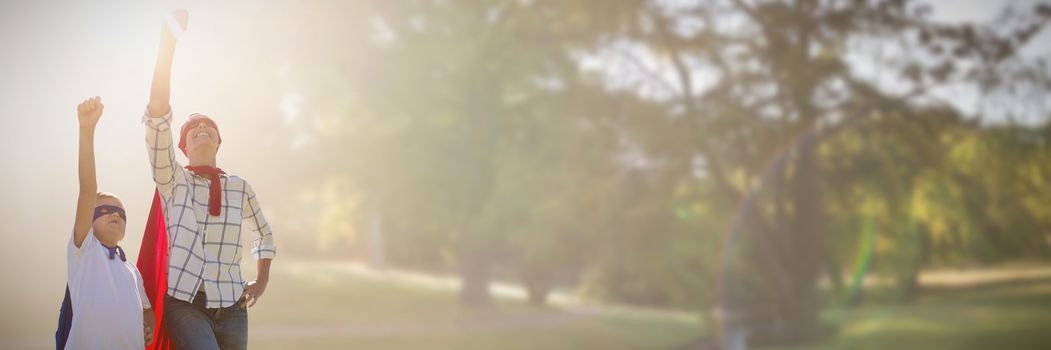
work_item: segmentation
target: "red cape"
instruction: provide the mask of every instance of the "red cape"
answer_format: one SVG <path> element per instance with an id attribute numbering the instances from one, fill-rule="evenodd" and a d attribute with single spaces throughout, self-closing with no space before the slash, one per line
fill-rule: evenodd
<path id="1" fill-rule="evenodd" d="M 154 198 L 152 203 L 138 256 L 137 266 L 142 276 L 147 296 L 154 311 L 155 319 L 155 334 L 154 341 L 146 346 L 146 350 L 169 350 L 173 348 L 163 321 L 164 307 L 164 300 L 167 289 L 168 251 L 168 238 L 159 193 L 155 190 Z"/>

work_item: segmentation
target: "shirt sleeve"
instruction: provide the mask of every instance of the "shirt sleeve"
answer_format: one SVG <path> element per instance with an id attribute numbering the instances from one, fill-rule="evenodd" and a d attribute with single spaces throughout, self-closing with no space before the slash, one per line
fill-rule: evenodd
<path id="1" fill-rule="evenodd" d="M 266 220 L 252 187 L 246 181 L 244 184 L 245 191 L 243 207 L 243 216 L 245 223 L 250 230 L 253 241 L 253 247 L 250 253 L 257 259 L 273 259 L 276 255 L 276 247 L 274 243 L 272 229 Z"/>
<path id="2" fill-rule="evenodd" d="M 157 117 L 150 116 L 148 110 L 143 114 L 142 121 L 146 126 L 146 142 L 152 169 L 151 169 L 154 181 L 159 192 L 164 198 L 170 198 L 174 188 L 176 176 L 182 176 L 183 169 L 176 160 L 173 148 L 171 127 L 172 117 L 172 112 L 170 107 L 165 115 Z"/>
<path id="3" fill-rule="evenodd" d="M 67 257 L 70 263 L 80 260 L 86 250 L 94 246 L 91 244 L 97 244 L 97 240 L 93 233 L 93 229 L 89 228 L 84 240 L 79 248 L 74 243 L 75 233 L 71 231 L 70 240 L 69 238 L 67 253 Z"/>
<path id="4" fill-rule="evenodd" d="M 83 268 L 86 252 L 95 249 L 99 244 L 93 233 L 93 229 L 89 229 L 87 234 L 79 249 L 74 243 L 74 234 L 71 229 L 71 233 L 67 248 L 67 283 L 73 289 L 80 279 L 77 278 Z"/>

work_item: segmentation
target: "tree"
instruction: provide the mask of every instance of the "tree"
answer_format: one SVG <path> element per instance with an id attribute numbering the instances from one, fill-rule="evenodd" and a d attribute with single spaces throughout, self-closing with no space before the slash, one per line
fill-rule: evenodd
<path id="1" fill-rule="evenodd" d="M 735 0 L 672 5 L 645 3 L 631 10 L 623 29 L 596 42 L 596 52 L 629 57 L 643 78 L 620 84 L 644 93 L 652 86 L 664 87 L 667 93 L 650 95 L 675 106 L 665 118 L 651 123 L 676 125 L 680 133 L 664 134 L 660 141 L 646 145 L 647 157 L 677 165 L 679 178 L 693 177 L 697 167 L 720 191 L 724 203 L 747 202 L 741 263 L 752 267 L 743 269 L 764 277 L 756 287 L 771 290 L 745 305 L 759 310 L 726 310 L 763 315 L 770 323 L 749 326 L 757 338 L 787 343 L 811 340 L 820 335 L 816 283 L 827 255 L 823 172 L 819 159 L 821 137 L 799 137 L 843 122 L 855 114 L 870 114 L 863 106 L 886 105 L 906 111 L 933 98 L 932 88 L 976 80 L 983 91 L 1005 91 L 1018 84 L 998 78 L 1033 66 L 1013 55 L 1048 21 L 1048 7 L 1040 5 L 1035 12 L 1011 12 L 999 20 L 997 31 L 970 25 L 937 24 L 928 20 L 929 8 L 915 1 L 753 1 Z M 866 64 L 876 65 L 891 82 L 858 72 Z M 764 188 L 756 201 L 749 200 L 755 188 Z M 891 48 L 901 53 L 888 57 L 878 54 Z M 1046 81 L 1046 77 L 1034 75 L 1024 81 Z M 781 159 L 780 166 L 771 167 L 769 159 Z"/>

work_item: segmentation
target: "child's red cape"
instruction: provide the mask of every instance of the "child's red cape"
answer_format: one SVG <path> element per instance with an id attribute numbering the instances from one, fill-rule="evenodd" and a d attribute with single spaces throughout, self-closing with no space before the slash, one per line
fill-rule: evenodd
<path id="1" fill-rule="evenodd" d="M 167 291 L 168 245 L 168 239 L 163 211 L 159 194 L 156 190 L 152 203 L 138 256 L 137 266 L 142 276 L 147 296 L 154 310 L 155 320 L 155 332 L 154 341 L 146 346 L 146 350 L 171 350 L 172 346 L 163 320 L 164 306 L 163 302 Z"/>

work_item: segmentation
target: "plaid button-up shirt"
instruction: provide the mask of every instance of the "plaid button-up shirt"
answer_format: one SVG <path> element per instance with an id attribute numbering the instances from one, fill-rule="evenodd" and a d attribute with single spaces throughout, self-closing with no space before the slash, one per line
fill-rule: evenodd
<path id="1" fill-rule="evenodd" d="M 168 295 L 191 303 L 198 290 L 203 289 L 207 296 L 206 308 L 228 307 L 236 303 L 246 285 L 241 274 L 242 242 L 242 225 L 246 225 L 254 241 L 250 254 L 257 259 L 274 258 L 276 254 L 271 227 L 267 223 L 251 186 L 242 177 L 221 175 L 222 203 L 220 215 L 212 216 L 208 214 L 210 180 L 185 169 L 175 160 L 171 128 L 172 114 L 170 109 L 163 117 L 150 117 L 147 111 L 142 120 L 146 125 L 146 140 L 154 179 L 162 201 L 169 241 Z"/>

